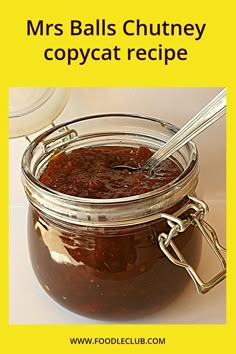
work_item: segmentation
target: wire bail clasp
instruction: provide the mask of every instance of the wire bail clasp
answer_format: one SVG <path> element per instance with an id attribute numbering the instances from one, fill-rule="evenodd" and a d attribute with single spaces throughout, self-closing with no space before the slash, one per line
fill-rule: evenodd
<path id="1" fill-rule="evenodd" d="M 162 251 L 171 262 L 177 266 L 184 267 L 194 282 L 198 292 L 202 295 L 206 293 L 223 280 L 226 276 L 226 263 L 225 258 L 222 253 L 226 251 L 226 249 L 220 245 L 218 238 L 214 229 L 203 219 L 208 212 L 208 206 L 202 201 L 196 198 L 197 197 L 188 196 L 191 202 L 186 210 L 186 206 L 180 211 L 179 215 L 188 209 L 194 211 L 188 218 L 183 220 L 177 217 L 167 214 L 161 215 L 167 220 L 167 224 L 170 226 L 170 230 L 168 234 L 164 233 L 160 233 L 158 239 L 160 248 Z M 194 269 L 185 259 L 173 240 L 178 234 L 185 231 L 191 224 L 197 227 L 215 254 L 221 264 L 222 270 L 207 282 L 203 281 Z M 173 256 L 167 247 L 171 247 L 176 256 Z"/>

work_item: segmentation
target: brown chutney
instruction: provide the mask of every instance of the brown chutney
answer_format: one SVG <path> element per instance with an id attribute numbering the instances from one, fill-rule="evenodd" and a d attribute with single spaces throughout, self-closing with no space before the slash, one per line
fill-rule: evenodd
<path id="1" fill-rule="evenodd" d="M 153 313 L 175 300 L 189 279 L 185 270 L 172 264 L 159 249 L 157 237 L 162 232 L 168 232 L 169 228 L 165 220 L 155 220 L 148 222 L 126 226 L 98 227 L 68 224 L 59 223 L 30 206 L 29 213 L 29 246 L 32 264 L 37 278 L 49 295 L 64 307 L 81 315 L 92 318 L 118 320 L 142 316 Z M 169 159 L 164 161 L 158 168 L 154 177 L 141 170 L 132 172 L 125 170 L 114 170 L 111 166 L 123 164 L 136 166 L 141 165 L 152 155 L 151 151 L 143 146 L 138 148 L 114 146 L 101 146 L 97 147 L 75 149 L 69 153 L 60 153 L 50 160 L 40 178 L 40 182 L 50 188 L 62 193 L 76 197 L 102 199 L 124 198 L 145 193 L 159 188 L 173 181 L 181 174 L 182 170 L 174 161 Z M 197 230 L 191 226 L 177 237 L 175 242 L 187 259 L 191 259 L 191 265 L 196 266 L 199 261 L 201 250 L 201 238 L 196 236 Z M 188 198 L 184 197 L 181 201 L 166 209 L 164 212 L 172 214 L 188 202 Z M 181 216 L 186 218 L 188 213 Z"/>

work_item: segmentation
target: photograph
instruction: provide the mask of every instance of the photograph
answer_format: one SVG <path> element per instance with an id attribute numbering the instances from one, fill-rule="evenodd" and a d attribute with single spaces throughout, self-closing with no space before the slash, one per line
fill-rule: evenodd
<path id="1" fill-rule="evenodd" d="M 11 86 L 9 93 L 9 324 L 226 324 L 226 87 L 220 87 L 29 87 Z"/>

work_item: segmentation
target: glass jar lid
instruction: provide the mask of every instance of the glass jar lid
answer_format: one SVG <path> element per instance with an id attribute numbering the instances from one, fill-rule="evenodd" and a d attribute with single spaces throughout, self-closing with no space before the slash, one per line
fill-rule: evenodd
<path id="1" fill-rule="evenodd" d="M 53 122 L 61 112 L 65 106 L 69 98 L 70 90 L 66 88 L 29 87 L 15 87 L 9 89 L 9 134 L 11 138 L 26 136 L 42 129 Z"/>

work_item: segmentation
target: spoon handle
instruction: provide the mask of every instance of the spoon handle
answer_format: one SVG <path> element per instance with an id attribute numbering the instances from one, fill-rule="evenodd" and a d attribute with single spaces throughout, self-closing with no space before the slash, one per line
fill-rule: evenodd
<path id="1" fill-rule="evenodd" d="M 158 164 L 170 156 L 176 151 L 193 138 L 207 128 L 216 121 L 220 118 L 225 115 L 226 109 L 226 89 L 224 89 L 197 114 L 189 121 L 162 147 L 151 157 L 143 167 L 143 168 L 148 169 L 151 173 Z"/>

